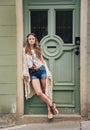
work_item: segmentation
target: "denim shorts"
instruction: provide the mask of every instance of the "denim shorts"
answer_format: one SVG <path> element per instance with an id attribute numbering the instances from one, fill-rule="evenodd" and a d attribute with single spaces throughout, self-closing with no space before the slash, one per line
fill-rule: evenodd
<path id="1" fill-rule="evenodd" d="M 44 66 L 41 66 L 38 70 L 34 70 L 36 71 L 30 73 L 30 76 L 31 80 L 36 79 L 40 79 L 41 80 L 45 78 L 47 78 L 46 70 Z"/>

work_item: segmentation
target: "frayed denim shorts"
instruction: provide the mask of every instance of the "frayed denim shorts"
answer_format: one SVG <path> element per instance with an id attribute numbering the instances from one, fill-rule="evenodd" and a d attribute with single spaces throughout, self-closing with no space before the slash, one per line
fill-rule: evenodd
<path id="1" fill-rule="evenodd" d="M 46 70 L 44 66 L 41 66 L 39 69 L 32 72 L 30 73 L 29 71 L 31 80 L 36 79 L 40 79 L 41 80 L 47 78 Z"/>

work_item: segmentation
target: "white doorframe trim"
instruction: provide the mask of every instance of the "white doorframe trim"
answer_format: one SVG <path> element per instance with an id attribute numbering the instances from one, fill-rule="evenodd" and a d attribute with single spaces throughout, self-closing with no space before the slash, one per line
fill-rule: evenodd
<path id="1" fill-rule="evenodd" d="M 17 114 L 19 115 L 23 115 L 24 113 L 24 93 L 23 89 L 24 91 L 23 86 L 23 82 L 22 77 L 23 79 L 22 74 L 22 56 L 23 42 L 23 0 L 16 0 L 16 42 L 17 56 L 17 93 L 16 95 L 17 99 L 16 97 L 17 109 Z"/>
<path id="2" fill-rule="evenodd" d="M 87 31 L 88 20 L 87 22 L 88 16 L 88 10 L 87 12 L 88 8 L 88 0 L 81 0 L 81 12 L 80 17 L 81 15 L 80 19 L 81 23 L 80 21 L 80 37 L 81 41 L 80 46 L 80 97 L 81 101 L 80 99 L 81 112 L 81 116 L 87 116 L 88 112 L 87 107 L 87 93 L 88 95 L 87 90 L 87 85 L 88 87 L 87 80 L 87 75 L 88 77 L 87 72 L 87 34 L 88 36 Z"/>
<path id="3" fill-rule="evenodd" d="M 81 21 L 80 24 L 80 41 L 81 39 L 80 46 L 80 102 L 81 112 L 81 116 L 87 116 L 88 111 L 87 108 L 87 18 L 88 0 L 81 0 L 81 4 L 80 21 Z M 23 39 L 24 39 L 23 36 L 23 23 L 24 25 L 23 20 L 23 0 L 16 0 L 16 27 L 17 33 L 16 35 L 17 41 L 16 45 L 17 43 L 17 114 L 19 115 L 24 114 L 24 94 L 23 89 L 22 72 L 22 55 Z"/>

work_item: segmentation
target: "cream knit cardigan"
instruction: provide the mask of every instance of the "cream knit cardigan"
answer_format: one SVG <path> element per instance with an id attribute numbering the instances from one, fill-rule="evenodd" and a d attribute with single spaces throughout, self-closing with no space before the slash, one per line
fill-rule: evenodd
<path id="1" fill-rule="evenodd" d="M 25 48 L 23 48 L 23 76 L 28 76 L 29 77 L 29 81 L 27 82 L 24 80 L 25 91 L 25 95 L 26 99 L 30 98 L 35 94 L 34 90 L 30 81 L 30 75 L 29 74 L 27 62 L 25 54 Z M 45 62 L 45 66 L 47 74 L 46 85 L 46 89 L 45 93 L 52 101 L 52 76 L 49 70 L 45 61 L 43 62 Z"/>

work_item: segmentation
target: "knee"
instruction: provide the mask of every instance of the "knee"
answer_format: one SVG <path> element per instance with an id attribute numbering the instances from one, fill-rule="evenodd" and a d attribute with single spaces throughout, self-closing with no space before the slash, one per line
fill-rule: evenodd
<path id="1" fill-rule="evenodd" d="M 37 97 L 38 96 L 41 97 L 43 93 L 40 91 L 36 92 Z"/>

